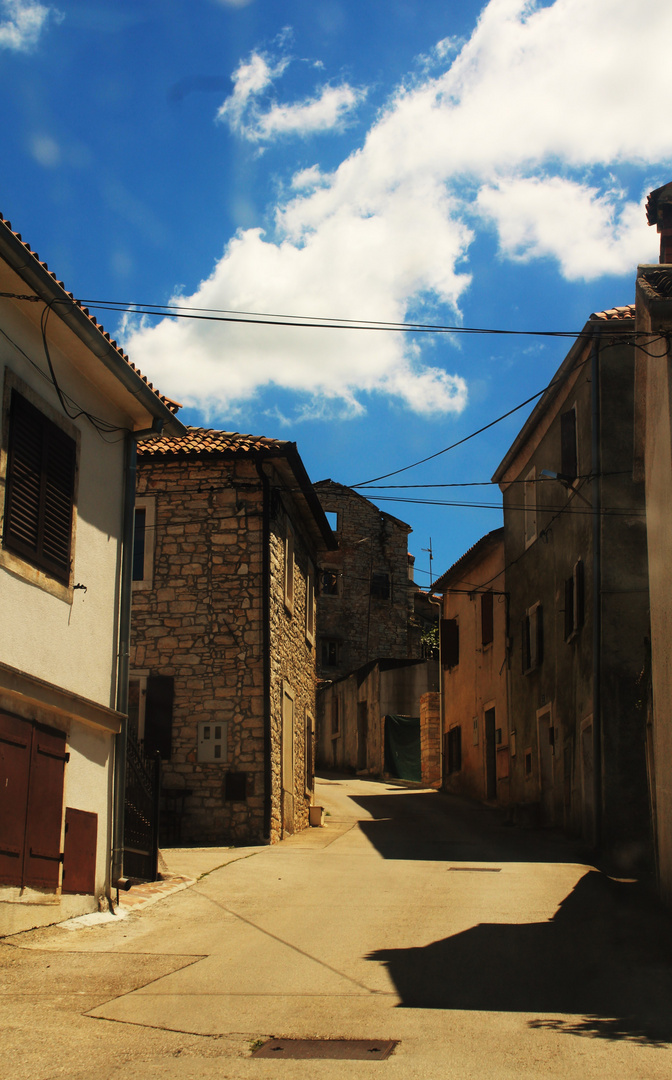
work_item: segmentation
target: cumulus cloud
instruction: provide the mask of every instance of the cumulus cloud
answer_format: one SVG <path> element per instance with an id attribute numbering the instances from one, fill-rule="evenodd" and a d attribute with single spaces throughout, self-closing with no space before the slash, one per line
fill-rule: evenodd
<path id="1" fill-rule="evenodd" d="M 54 16 L 60 21 L 62 15 L 54 10 L 32 0 L 0 0 L 0 15 L 2 19 L 0 23 L 0 47 L 16 51 L 26 52 L 35 47 L 50 15 Z"/>
<path id="2" fill-rule="evenodd" d="M 672 31 L 672 4 L 643 0 L 636 5 L 617 0 L 489 0 L 469 40 L 458 49 L 447 39 L 434 50 L 434 66 L 408 78 L 392 95 L 361 144 L 332 172 L 302 168 L 277 202 L 272 230 L 244 229 L 229 243 L 211 274 L 188 296 L 175 299 L 202 307 L 400 321 L 425 300 L 440 306 L 458 321 L 461 297 L 471 282 L 467 259 L 473 236 L 478 229 L 497 229 L 502 259 L 553 259 L 564 277 L 575 280 L 625 272 L 653 254 L 655 242 L 646 226 L 640 199 L 648 187 L 665 180 L 672 161 L 671 91 L 665 50 Z M 367 395 L 381 394 L 419 413 L 460 411 L 467 399 L 464 381 L 448 371 L 449 361 L 428 365 L 420 344 L 401 334 L 175 322 L 168 319 L 153 327 L 138 326 L 127 342 L 135 358 L 168 393 L 225 416 L 264 387 L 279 386 L 302 393 L 306 410 L 325 408 L 352 414 L 365 407 Z M 280 131 L 282 107 L 252 114 L 251 109 L 282 71 L 270 58 L 256 54 L 237 71 L 223 118 L 259 133 L 262 115 L 275 116 L 268 133 Z M 617 184 L 620 169 L 640 169 L 643 185 L 632 199 Z"/>
<path id="3" fill-rule="evenodd" d="M 217 112 L 217 119 L 228 123 L 233 132 L 253 142 L 267 141 L 282 135 L 307 135 L 340 129 L 348 116 L 365 97 L 365 91 L 354 89 L 346 83 L 336 86 L 321 86 L 315 95 L 291 104 L 270 103 L 264 107 L 260 100 L 271 84 L 283 74 L 290 61 L 284 56 L 273 64 L 265 53 L 253 52 L 248 61 L 241 63 L 232 76 L 234 87 L 233 93 L 226 99 Z"/>

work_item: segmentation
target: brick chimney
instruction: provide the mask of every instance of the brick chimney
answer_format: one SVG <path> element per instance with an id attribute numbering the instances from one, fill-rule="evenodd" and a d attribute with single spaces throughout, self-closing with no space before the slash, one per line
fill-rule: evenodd
<path id="1" fill-rule="evenodd" d="M 672 181 L 650 193 L 647 199 L 646 209 L 647 221 L 649 225 L 655 224 L 660 235 L 660 254 L 659 263 L 664 264 L 672 264 Z"/>

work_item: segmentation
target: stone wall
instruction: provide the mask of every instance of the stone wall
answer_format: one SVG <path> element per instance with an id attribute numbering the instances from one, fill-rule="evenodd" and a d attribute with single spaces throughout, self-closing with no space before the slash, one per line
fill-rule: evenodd
<path id="1" fill-rule="evenodd" d="M 422 782 L 428 786 L 440 787 L 442 782 L 441 769 L 440 694 L 430 691 L 422 695 L 420 699 L 420 726 Z"/>
<path id="2" fill-rule="evenodd" d="M 179 842 L 210 844 L 261 842 L 265 837 L 265 775 L 267 768 L 265 732 L 263 552 L 263 487 L 253 460 L 222 458 L 182 460 L 146 454 L 138 460 L 138 496 L 153 499 L 155 513 L 153 578 L 134 591 L 131 668 L 138 676 L 171 676 L 174 680 L 171 753 L 163 765 L 164 789 L 187 788 Z M 287 683 L 295 693 L 293 813 L 285 819 L 285 832 L 307 825 L 309 797 L 305 794 L 305 714 L 314 715 L 315 649 L 304 637 L 308 550 L 294 521 L 296 558 L 294 612 L 291 618 L 284 607 L 284 539 L 288 518 L 284 510 L 270 521 L 270 772 L 271 778 L 270 841 L 282 835 L 281 779 L 282 747 L 282 683 Z M 226 744 L 222 761 L 198 761 L 199 722 L 226 727 Z M 227 787 L 227 774 L 245 774 L 245 797 Z"/>
<path id="3" fill-rule="evenodd" d="M 324 566 L 336 575 L 336 591 L 332 595 L 322 587 L 318 599 L 318 676 L 330 680 L 354 670 L 371 660 L 381 657 L 405 658 L 409 656 L 409 626 L 413 611 L 414 584 L 409 578 L 408 542 L 409 526 L 379 509 L 372 503 L 351 489 L 329 480 L 316 483 L 315 488 L 325 512 L 337 514 L 336 534 L 340 549 L 327 555 Z M 374 575 L 387 575 L 390 593 L 387 597 L 376 595 Z"/>

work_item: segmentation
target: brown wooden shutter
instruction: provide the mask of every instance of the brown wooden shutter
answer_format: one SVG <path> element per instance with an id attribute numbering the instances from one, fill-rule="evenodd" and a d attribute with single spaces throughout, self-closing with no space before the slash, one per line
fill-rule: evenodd
<path id="1" fill-rule="evenodd" d="M 543 663 L 544 649 L 544 639 L 543 616 L 543 606 L 539 604 L 536 609 L 536 613 L 537 649 L 536 666 L 538 667 Z"/>
<path id="2" fill-rule="evenodd" d="M 577 474 L 577 453 L 576 430 L 576 413 L 574 407 L 561 415 L 561 474 L 574 479 Z"/>
<path id="3" fill-rule="evenodd" d="M 172 726 L 174 691 L 174 677 L 155 675 L 147 677 L 147 685 L 145 715 L 144 750 L 146 755 L 150 756 L 158 751 L 163 760 L 170 760 L 172 749 Z"/>
<path id="4" fill-rule="evenodd" d="M 574 578 L 573 576 L 565 580 L 565 586 L 564 590 L 565 596 L 564 621 L 564 636 L 567 642 L 573 633 L 575 625 L 574 621 L 575 617 L 574 612 Z"/>
<path id="5" fill-rule="evenodd" d="M 24 875 L 24 885 L 35 887 L 58 888 L 61 857 L 61 834 L 63 805 L 64 767 L 69 755 L 65 752 L 66 736 L 60 731 L 36 724 L 34 728 L 26 828 Z"/>
<path id="6" fill-rule="evenodd" d="M 577 629 L 583 625 L 585 617 L 585 594 L 584 571 L 584 565 L 582 560 L 578 560 L 574 569 L 576 606 L 575 621 Z"/>
<path id="7" fill-rule="evenodd" d="M 76 443 L 21 395 L 13 390 L 10 414 L 4 542 L 7 547 L 67 583 L 70 571 L 70 555 L 76 467 Z"/>
<path id="8" fill-rule="evenodd" d="M 459 663 L 459 627 L 456 619 L 441 619 L 440 627 L 441 661 L 443 668 L 451 668 L 455 666 Z"/>
<path id="9" fill-rule="evenodd" d="M 0 713 L 0 884 L 21 886 L 23 861 L 32 736 L 32 723 L 19 718 Z"/>
<path id="10" fill-rule="evenodd" d="M 62 893 L 67 894 L 77 893 L 90 895 L 95 893 L 95 879 L 98 821 L 98 814 L 66 807 L 65 820 L 65 831 Z"/>
<path id="11" fill-rule="evenodd" d="M 482 641 L 483 646 L 490 644 L 493 640 L 494 636 L 493 592 L 486 592 L 481 595 L 481 619 Z"/>

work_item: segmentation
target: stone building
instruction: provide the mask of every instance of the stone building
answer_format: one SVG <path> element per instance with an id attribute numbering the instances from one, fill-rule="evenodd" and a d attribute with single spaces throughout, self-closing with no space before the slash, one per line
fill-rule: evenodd
<path id="1" fill-rule="evenodd" d="M 330 553 L 323 563 L 317 604 L 318 652 L 318 676 L 322 679 L 338 678 L 377 658 L 421 657 L 419 637 L 415 632 L 414 595 L 417 589 L 412 579 L 412 565 L 408 552 L 408 537 L 410 526 L 381 510 L 370 501 L 350 488 L 329 479 L 317 483 L 314 488 L 338 540 L 338 550 Z"/>
<path id="2" fill-rule="evenodd" d="M 634 471 L 634 388 L 635 384 L 634 305 L 593 313 L 494 474 L 503 493 L 506 590 L 509 596 L 509 694 L 510 800 L 544 823 L 565 826 L 608 853 L 627 873 L 649 858 L 651 835 L 646 760 L 646 716 L 641 704 L 641 677 L 648 656 L 649 602 L 644 484 Z"/>
<path id="3" fill-rule="evenodd" d="M 376 776 L 389 775 L 420 782 L 422 776 L 421 729 L 421 699 L 425 696 L 435 694 L 438 688 L 438 664 L 437 660 L 397 659 L 390 658 L 373 661 L 347 676 L 321 684 L 318 690 L 318 730 L 317 759 L 320 765 L 329 769 Z"/>
<path id="4" fill-rule="evenodd" d="M 163 760 L 165 824 L 173 826 L 171 840 L 208 844 L 275 841 L 307 825 L 313 786 L 315 695 L 315 589 L 320 559 L 337 546 L 294 443 L 191 427 L 183 438 L 161 438 L 141 447 L 138 458 L 132 652 L 132 703 L 129 714 L 147 750 L 159 750 Z"/>
<path id="5" fill-rule="evenodd" d="M 672 638 L 672 531 L 670 527 L 670 508 L 672 504 L 672 201 L 672 182 L 650 193 L 647 204 L 648 224 L 656 225 L 661 237 L 660 263 L 638 267 L 636 290 L 637 368 L 636 420 L 637 470 L 645 478 L 651 630 L 651 662 L 647 674 L 647 746 L 657 872 L 661 894 L 668 906 L 672 907 L 672 664 L 670 658 L 670 642 Z"/>
<path id="6" fill-rule="evenodd" d="M 504 576 L 504 528 L 499 528 L 485 535 L 434 583 L 434 591 L 442 594 L 441 642 L 443 746 L 443 767 L 444 785 L 447 790 L 473 797 L 507 803 L 509 796 L 509 760 L 510 752 L 507 695 L 507 601 Z"/>

